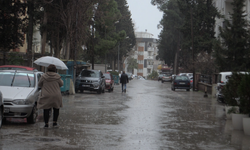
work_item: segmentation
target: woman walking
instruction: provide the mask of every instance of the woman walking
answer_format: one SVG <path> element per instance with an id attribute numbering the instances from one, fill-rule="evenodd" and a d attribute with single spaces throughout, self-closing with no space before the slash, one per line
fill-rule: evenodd
<path id="1" fill-rule="evenodd" d="M 38 109 L 43 109 L 44 120 L 45 124 L 44 128 L 48 128 L 49 126 L 49 118 L 51 109 L 53 108 L 53 127 L 58 127 L 57 125 L 57 121 L 59 114 L 59 108 L 62 107 L 62 97 L 60 87 L 63 86 L 63 82 L 60 75 L 56 73 L 56 66 L 51 64 L 47 67 L 48 72 L 44 73 L 39 81 L 38 85 L 41 89 L 40 98 L 39 96 L 38 105 Z"/>

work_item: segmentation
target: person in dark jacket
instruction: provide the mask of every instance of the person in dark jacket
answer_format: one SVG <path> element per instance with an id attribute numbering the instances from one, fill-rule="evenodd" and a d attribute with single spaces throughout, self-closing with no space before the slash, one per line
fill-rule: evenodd
<path id="1" fill-rule="evenodd" d="M 126 94 L 126 84 L 130 82 L 129 81 L 127 74 L 126 75 L 124 70 L 120 78 L 120 82 L 122 85 L 122 92 L 125 92 Z"/>
<path id="2" fill-rule="evenodd" d="M 38 85 L 41 89 L 40 97 L 39 98 L 37 107 L 39 108 L 37 109 L 43 109 L 44 111 L 44 120 L 45 124 L 44 128 L 48 128 L 50 126 L 48 125 L 49 119 L 49 115 L 52 108 L 53 108 L 53 127 L 58 127 L 57 125 L 57 121 L 59 114 L 59 108 L 63 106 L 62 103 L 62 97 L 60 87 L 63 86 L 63 82 L 60 75 L 56 73 L 56 66 L 54 65 L 49 65 L 47 69 L 48 69 L 48 72 L 44 73 L 39 81 Z"/>

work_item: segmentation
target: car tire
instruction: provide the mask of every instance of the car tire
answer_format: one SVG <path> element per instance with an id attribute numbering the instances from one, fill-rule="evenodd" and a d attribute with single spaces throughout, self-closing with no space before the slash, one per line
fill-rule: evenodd
<path id="1" fill-rule="evenodd" d="M 163 83 L 164 83 L 163 79 L 162 82 Z"/>
<path id="2" fill-rule="evenodd" d="M 75 92 L 76 93 L 78 93 L 78 89 L 76 87 Z"/>
<path id="3" fill-rule="evenodd" d="M 111 92 L 111 89 L 108 89 L 109 92 Z"/>
<path id="4" fill-rule="evenodd" d="M 105 93 L 105 88 L 103 88 L 102 93 Z"/>
<path id="5" fill-rule="evenodd" d="M 80 90 L 81 93 L 84 93 L 84 90 Z"/>
<path id="6" fill-rule="evenodd" d="M 0 129 L 2 127 L 3 119 L 3 111 L 1 107 L 0 109 Z"/>
<path id="7" fill-rule="evenodd" d="M 97 94 L 101 94 L 102 91 L 100 87 L 97 91 Z"/>
<path id="8" fill-rule="evenodd" d="M 32 110 L 32 111 L 30 115 L 27 119 L 27 123 L 32 124 L 36 123 L 36 121 L 38 114 L 37 110 L 37 106 L 35 105 Z"/>
<path id="9" fill-rule="evenodd" d="M 190 91 L 190 89 L 186 89 L 186 91 Z"/>
<path id="10" fill-rule="evenodd" d="M 174 86 L 172 90 L 175 91 L 175 90 Z"/>

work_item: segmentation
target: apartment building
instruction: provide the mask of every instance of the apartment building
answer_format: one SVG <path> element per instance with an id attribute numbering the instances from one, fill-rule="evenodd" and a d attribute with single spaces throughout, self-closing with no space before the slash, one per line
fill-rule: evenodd
<path id="1" fill-rule="evenodd" d="M 224 15 L 226 19 L 230 20 L 230 15 L 228 14 L 233 13 L 233 7 L 231 3 L 234 1 L 232 0 L 213 0 L 215 7 L 217 7 L 218 11 L 223 15 Z M 215 35 L 217 38 L 219 34 L 219 26 L 224 27 L 225 25 L 224 23 L 224 19 L 220 18 L 216 18 Z M 245 7 L 244 9 L 247 16 L 246 17 L 247 20 L 250 20 L 250 0 L 245 0 Z"/>
<path id="2" fill-rule="evenodd" d="M 134 74 L 138 76 L 142 76 L 146 78 L 147 78 L 148 75 L 152 73 L 153 70 L 157 71 L 157 67 L 160 63 L 161 65 L 161 61 L 156 60 L 156 56 L 158 52 L 156 39 L 154 39 L 152 34 L 147 32 L 135 32 L 136 40 L 136 45 L 133 50 L 134 52 L 133 56 L 129 56 L 137 60 L 138 66 L 138 68 L 133 70 Z M 130 72 L 132 71 L 127 69 L 128 65 L 127 63 L 127 59 L 125 59 L 123 67 L 124 67 L 126 72 Z"/>

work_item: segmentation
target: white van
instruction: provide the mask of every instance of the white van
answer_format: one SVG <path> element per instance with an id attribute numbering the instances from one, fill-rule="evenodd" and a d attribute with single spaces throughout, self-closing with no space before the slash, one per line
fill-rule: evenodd
<path id="1" fill-rule="evenodd" d="M 224 96 L 221 92 L 224 85 L 225 87 L 225 85 L 228 81 L 228 79 L 232 76 L 232 72 L 220 72 L 217 78 L 216 94 L 216 97 L 218 101 L 224 102 Z M 241 72 L 243 71 L 239 72 L 240 73 L 244 74 L 247 72 Z"/>

